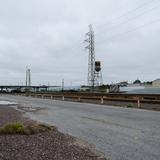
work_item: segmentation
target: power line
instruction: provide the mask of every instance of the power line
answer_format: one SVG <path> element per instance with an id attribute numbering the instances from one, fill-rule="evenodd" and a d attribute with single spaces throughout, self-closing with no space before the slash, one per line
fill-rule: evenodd
<path id="1" fill-rule="evenodd" d="M 114 20 L 119 19 L 123 17 L 129 15 L 127 14 L 131 14 L 131 13 L 136 11 L 142 8 L 143 8 L 149 4 L 151 4 L 154 0 L 147 2 L 140 5 L 134 9 L 127 12 L 119 16 L 112 21 L 116 21 Z M 107 38 L 114 38 L 118 36 L 132 32 L 138 30 L 140 28 L 146 27 L 144 26 L 148 24 L 144 24 L 144 25 L 139 26 L 135 28 L 119 34 L 118 34 L 115 35 Z M 144 12 L 140 14 L 135 16 L 136 17 L 130 18 L 128 19 L 123 22 L 122 22 L 119 24 L 116 25 L 122 25 L 122 23 L 128 23 L 128 21 L 130 21 L 138 17 L 143 15 L 144 14 L 149 12 L 155 9 L 156 8 L 160 7 L 158 6 L 152 8 L 151 9 Z M 73 47 L 66 47 L 65 51 L 66 50 L 67 50 L 71 52 L 77 52 L 77 49 L 80 47 L 76 47 L 77 46 Z"/>
<path id="2" fill-rule="evenodd" d="M 116 17 L 104 24 L 103 25 L 103 26 L 107 24 L 109 24 L 113 22 L 118 19 L 120 19 L 126 16 L 129 16 L 127 15 L 138 10 L 142 8 L 143 8 L 149 4 L 153 3 L 154 0 L 151 0 L 151 1 L 144 3 L 133 9 L 126 12 L 126 13 L 119 15 L 121 16 Z M 100 25 L 96 27 L 97 28 L 101 27 L 100 26 Z"/>
<path id="3" fill-rule="evenodd" d="M 150 0 L 148 4 L 148 2 L 142 4 L 134 9 L 127 12 L 123 14 L 116 18 L 114 19 L 119 19 L 125 16 L 126 16 L 130 13 L 134 12 L 140 9 L 153 2 L 153 0 L 151 0 L 151 2 Z"/>
<path id="4" fill-rule="evenodd" d="M 140 9 L 145 7 L 146 5 L 151 4 L 154 0 L 147 2 L 142 4 L 135 8 L 121 15 L 116 18 L 115 18 L 111 21 L 115 21 L 115 20 L 123 17 L 128 15 L 128 14 L 136 11 Z M 130 18 L 129 18 L 126 20 L 114 26 L 109 28 L 109 30 L 111 30 L 117 27 L 119 26 L 117 25 L 121 25 L 127 23 L 132 20 L 135 19 L 140 16 L 144 15 L 144 14 L 154 10 L 155 8 L 159 8 L 159 6 L 158 6 L 151 8 L 148 12 L 148 10 L 140 14 L 135 16 L 136 17 Z M 76 52 L 77 48 L 75 45 L 75 47 L 71 47 L 70 49 L 70 47 L 66 47 L 65 51 L 66 50 L 69 50 L 73 52 L 75 50 Z M 96 28 L 98 28 L 97 26 Z"/>
<path id="5" fill-rule="evenodd" d="M 148 23 L 146 23 L 142 25 L 136 27 L 132 29 L 125 32 L 123 32 L 119 34 L 113 35 L 115 36 L 108 37 L 104 39 L 103 38 L 103 42 L 105 39 L 114 39 L 116 37 L 126 34 L 133 32 L 141 28 L 143 28 L 149 25 L 151 25 L 155 23 L 160 21 L 160 17 L 159 19 L 152 21 Z"/>
<path id="6" fill-rule="evenodd" d="M 152 7 L 152 8 L 141 13 L 131 18 L 129 18 L 122 22 L 109 28 L 109 30 L 111 30 L 119 26 L 120 25 L 126 24 L 127 23 L 137 18 L 138 17 L 142 16 L 147 13 L 153 11 L 155 9 L 159 8 L 160 6 L 158 5 L 159 6 Z M 114 21 L 123 17 L 127 16 L 127 15 L 132 13 L 133 12 L 134 12 L 142 8 L 143 8 L 149 4 L 154 3 L 152 2 L 156 0 L 152 0 L 147 2 L 146 2 L 131 10 L 113 19 L 112 21 Z M 77 48 L 76 45 L 73 49 L 73 46 L 70 50 L 70 48 L 66 48 L 68 51 L 68 49 L 73 52 L 75 50 L 76 52 Z M 124 34 L 129 32 L 127 31 L 128 32 L 123 32 Z M 100 27 L 95 27 L 98 28 Z M 138 28 L 140 27 L 135 27 Z M 120 35 L 122 34 L 117 34 Z M 108 32 L 108 29 L 107 30 Z"/>
<path id="7" fill-rule="evenodd" d="M 118 24 L 114 25 L 109 28 L 104 28 L 108 30 L 106 31 L 109 31 L 115 29 L 115 28 L 120 26 L 121 25 L 126 24 L 133 20 L 135 20 L 135 19 L 144 15 L 147 13 L 148 13 L 155 10 L 156 9 L 160 7 L 160 5 L 156 6 L 150 9 L 151 10 L 145 10 L 147 11 L 143 12 L 142 13 L 135 16 L 131 18 L 129 18 L 125 20 Z M 102 30 L 101 29 L 101 31 L 102 31 Z"/>

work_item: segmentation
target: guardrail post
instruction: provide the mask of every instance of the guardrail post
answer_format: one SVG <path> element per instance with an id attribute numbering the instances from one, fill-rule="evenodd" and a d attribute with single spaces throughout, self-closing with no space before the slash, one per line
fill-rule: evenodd
<path id="1" fill-rule="evenodd" d="M 64 101 L 64 96 L 62 96 L 62 101 Z"/>
<path id="2" fill-rule="evenodd" d="M 53 96 L 51 96 L 51 99 L 53 99 Z"/>
<path id="3" fill-rule="evenodd" d="M 81 100 L 81 98 L 79 96 L 78 99 L 79 103 Z"/>
<path id="4" fill-rule="evenodd" d="M 101 99 L 101 104 L 104 104 L 104 100 L 102 96 Z"/>
<path id="5" fill-rule="evenodd" d="M 138 96 L 137 103 L 139 109 L 141 106 L 140 102 L 140 98 Z"/>

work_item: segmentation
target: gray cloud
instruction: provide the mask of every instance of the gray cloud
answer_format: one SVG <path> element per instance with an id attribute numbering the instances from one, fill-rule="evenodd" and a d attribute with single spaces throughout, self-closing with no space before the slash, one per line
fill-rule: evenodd
<path id="1" fill-rule="evenodd" d="M 84 50 L 84 35 L 88 30 L 88 24 L 92 23 L 95 31 L 96 39 L 96 58 L 102 61 L 103 67 L 103 78 L 105 83 L 117 82 L 124 80 L 132 81 L 138 77 L 144 81 L 147 80 L 153 80 L 160 77 L 160 67 L 159 63 L 160 55 L 160 47 L 159 43 L 160 31 L 160 22 L 154 23 L 138 29 L 133 32 L 122 34 L 139 26 L 150 22 L 157 19 L 160 12 L 158 0 L 149 1 L 143 0 L 139 1 L 131 0 L 76 0 L 60 0 L 62 1 L 54 0 L 30 0 L 26 1 L 22 0 L 16 0 L 12 1 L 8 0 L 4 1 L 0 0 L 0 84 L 25 84 L 25 74 L 26 66 L 30 66 L 32 73 L 32 84 L 46 84 L 50 81 L 50 84 L 61 84 L 62 77 L 63 79 L 64 77 L 66 85 L 77 85 L 87 83 L 88 52 Z M 138 15 L 145 11 L 147 12 L 142 16 L 140 16 L 126 23 L 122 24 L 121 23 Z M 129 11 L 145 3 L 149 3 L 133 12 L 128 12 Z M 117 19 L 114 18 L 126 13 L 127 11 L 128 14 Z M 148 11 L 157 5 L 157 8 L 150 12 Z"/>

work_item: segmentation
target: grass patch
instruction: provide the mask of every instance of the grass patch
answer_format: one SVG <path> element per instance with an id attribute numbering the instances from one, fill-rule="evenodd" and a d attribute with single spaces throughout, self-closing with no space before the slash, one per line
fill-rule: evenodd
<path id="1" fill-rule="evenodd" d="M 6 125 L 2 128 L 0 128 L 0 133 L 3 134 L 23 134 L 25 129 L 24 125 L 20 123 L 11 123 Z"/>
<path id="2" fill-rule="evenodd" d="M 25 135 L 29 135 L 45 132 L 50 131 L 54 129 L 55 130 L 56 128 L 55 127 L 51 127 L 43 124 L 35 124 L 26 126 L 23 124 L 18 122 L 16 123 L 11 123 L 7 124 L 2 128 L 0 128 L 0 134 L 2 135 L 11 134 L 9 135 L 16 134 Z"/>

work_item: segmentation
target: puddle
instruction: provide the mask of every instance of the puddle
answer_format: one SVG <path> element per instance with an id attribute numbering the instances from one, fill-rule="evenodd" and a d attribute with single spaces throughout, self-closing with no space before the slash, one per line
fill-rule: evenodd
<path id="1" fill-rule="evenodd" d="M 34 107 L 30 107 L 18 106 L 17 109 L 27 112 L 36 112 L 42 110 L 44 109 L 39 107 L 32 108 Z"/>
<path id="2" fill-rule="evenodd" d="M 16 105 L 17 103 L 6 101 L 1 101 L 0 99 L 0 105 Z"/>

